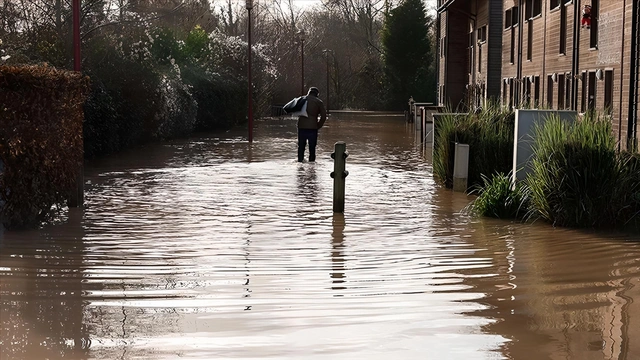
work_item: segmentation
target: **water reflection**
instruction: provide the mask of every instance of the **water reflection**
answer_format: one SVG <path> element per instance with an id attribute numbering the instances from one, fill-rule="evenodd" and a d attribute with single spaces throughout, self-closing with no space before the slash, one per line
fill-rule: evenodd
<path id="1" fill-rule="evenodd" d="M 319 187 L 317 176 L 317 164 L 312 163 L 297 164 L 297 194 L 295 195 L 300 196 L 299 203 L 307 206 L 313 210 L 317 204 Z"/>
<path id="2" fill-rule="evenodd" d="M 84 292 L 91 288 L 86 282 L 84 258 L 86 250 L 82 241 L 83 231 L 80 222 L 81 212 L 77 208 L 70 212 L 67 224 L 49 227 L 45 231 L 5 232 L 0 235 L 0 316 L 2 320 L 0 340 L 0 359 L 88 358 L 90 342 L 90 329 L 83 316 L 83 310 L 87 302 L 84 298 Z"/>
<path id="3" fill-rule="evenodd" d="M 640 291 L 637 286 L 640 278 L 640 250 L 637 243 L 624 242 L 626 237 L 561 229 L 551 229 L 545 224 L 525 226 L 506 226 L 502 223 L 489 220 L 482 220 L 474 224 L 470 241 L 487 249 L 486 253 L 494 258 L 497 276 L 474 282 L 474 287 L 488 291 L 485 301 L 491 307 L 480 312 L 484 316 L 493 317 L 500 320 L 486 327 L 486 331 L 508 335 L 514 341 L 503 344 L 503 352 L 511 358 L 588 359 L 634 359 L 640 357 L 640 344 L 632 340 L 639 335 L 640 308 L 633 299 L 640 299 Z M 603 261 L 603 253 L 607 259 Z"/>
<path id="4" fill-rule="evenodd" d="M 341 284 L 345 283 L 345 268 L 344 245 L 345 218 L 343 213 L 333 213 L 332 226 L 333 229 L 331 234 L 332 242 L 331 260 L 332 262 L 331 276 L 332 282 L 332 290 L 343 290 L 346 288 Z M 333 296 L 344 296 L 339 293 Z"/>

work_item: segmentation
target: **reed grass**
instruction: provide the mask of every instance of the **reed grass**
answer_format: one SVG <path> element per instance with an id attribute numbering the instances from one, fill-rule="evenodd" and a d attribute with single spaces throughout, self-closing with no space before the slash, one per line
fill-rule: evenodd
<path id="1" fill-rule="evenodd" d="M 610 121 L 602 119 L 595 114 L 587 114 L 583 119 L 572 123 L 565 122 L 555 115 L 550 116 L 545 123 L 536 125 L 533 148 L 532 171 L 526 179 L 530 192 L 530 203 L 532 211 L 538 216 L 559 226 L 578 227 L 612 227 L 631 222 L 638 214 L 639 168 L 634 156 L 623 156 L 617 152 Z"/>
<path id="2" fill-rule="evenodd" d="M 491 217 L 503 219 L 523 219 L 529 211 L 529 190 L 527 185 L 523 182 L 519 182 L 514 185 L 512 181 L 511 173 L 507 174 L 501 173 L 496 173 L 490 178 L 482 174 L 483 185 L 476 186 L 473 192 L 480 195 L 468 206 L 467 210 L 473 215 Z"/>
<path id="3" fill-rule="evenodd" d="M 515 115 L 513 112 L 502 107 L 497 103 L 490 103 L 483 109 L 474 113 L 458 114 L 445 117 L 436 124 L 435 131 L 435 143 L 433 157 L 433 163 L 434 173 L 439 182 L 449 188 L 453 187 L 453 146 L 455 142 L 468 144 L 470 150 L 468 183 L 470 188 L 483 184 L 482 174 L 507 173 L 511 170 L 513 159 L 513 146 Z"/>

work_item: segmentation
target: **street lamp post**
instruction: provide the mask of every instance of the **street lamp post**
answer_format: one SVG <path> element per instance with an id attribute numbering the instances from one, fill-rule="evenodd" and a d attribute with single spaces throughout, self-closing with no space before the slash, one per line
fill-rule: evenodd
<path id="1" fill-rule="evenodd" d="M 326 57 L 326 104 L 327 114 L 329 111 L 329 94 L 330 82 L 329 53 L 333 50 L 325 49 L 322 51 L 325 53 Z"/>
<path id="2" fill-rule="evenodd" d="M 74 57 L 74 71 L 81 71 L 80 42 L 80 0 L 73 0 L 72 6 L 73 28 L 73 35 Z"/>
<path id="3" fill-rule="evenodd" d="M 300 29 L 298 33 L 301 45 L 301 94 L 305 94 L 304 73 L 304 48 L 305 34 L 304 30 Z"/>
<path id="4" fill-rule="evenodd" d="M 73 49 L 74 61 L 73 70 L 77 72 L 81 72 L 81 50 L 80 23 L 80 0 L 72 0 L 72 22 L 73 44 Z M 76 175 L 76 179 L 75 190 L 72 190 L 68 199 L 68 207 L 82 207 L 84 199 L 84 179 L 83 172 L 84 166 L 82 158 L 80 161 L 78 172 Z"/>
<path id="5" fill-rule="evenodd" d="M 248 37 L 248 49 L 247 53 L 248 61 L 248 140 L 251 144 L 253 140 L 253 123 L 252 100 L 252 70 L 251 65 L 252 61 L 252 47 L 251 30 L 252 26 L 251 17 L 251 11 L 253 7 L 253 0 L 246 0 L 246 8 L 248 12 Z"/>

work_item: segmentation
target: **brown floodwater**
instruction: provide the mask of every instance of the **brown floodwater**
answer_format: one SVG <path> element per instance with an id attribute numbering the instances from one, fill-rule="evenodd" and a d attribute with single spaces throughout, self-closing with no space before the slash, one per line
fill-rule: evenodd
<path id="1" fill-rule="evenodd" d="M 470 217 L 462 210 L 473 198 L 442 188 L 433 181 L 430 154 L 416 145 L 415 134 L 399 115 L 334 113 L 320 133 L 317 163 L 296 163 L 295 122 L 290 119 L 257 121 L 254 144 L 249 145 L 240 131 L 151 145 L 85 164 L 86 208 L 74 209 L 55 224 L 36 231 L 0 233 L 0 359 L 552 359 L 640 359 L 640 243 L 637 235 L 556 228 L 544 223 L 526 224 Z M 348 151 L 345 214 L 332 214 L 331 152 L 336 141 L 346 141 Z"/>

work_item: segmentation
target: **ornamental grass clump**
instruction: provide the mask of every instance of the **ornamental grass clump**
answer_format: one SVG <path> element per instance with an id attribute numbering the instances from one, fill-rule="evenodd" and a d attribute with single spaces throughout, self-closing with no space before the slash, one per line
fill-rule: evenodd
<path id="1" fill-rule="evenodd" d="M 523 219 L 528 212 L 529 202 L 529 191 L 527 185 L 521 182 L 513 183 L 511 175 L 507 175 L 503 173 L 496 173 L 490 179 L 487 175 L 482 175 L 483 185 L 476 186 L 473 192 L 480 194 L 470 205 L 468 209 L 473 215 L 491 217 L 503 219 Z"/>
<path id="2" fill-rule="evenodd" d="M 512 169 L 514 128 L 515 117 L 514 113 L 501 107 L 497 104 L 490 104 L 485 108 L 476 113 L 460 114 L 452 114 L 437 120 L 434 125 L 435 139 L 433 159 L 434 174 L 439 181 L 450 189 L 453 185 L 453 160 L 456 142 L 469 145 L 469 169 L 468 182 L 470 187 L 477 186 L 483 184 L 482 174 L 507 173 Z"/>
<path id="3" fill-rule="evenodd" d="M 622 152 L 619 156 L 622 166 L 622 173 L 621 192 L 628 193 L 627 202 L 622 210 L 620 216 L 624 219 L 628 219 L 625 224 L 634 225 L 640 230 L 640 153 Z"/>
<path id="4" fill-rule="evenodd" d="M 633 198 L 638 195 L 637 172 L 630 167 L 631 162 L 616 152 L 616 143 L 612 134 L 611 123 L 590 113 L 574 123 L 563 122 L 558 116 L 550 116 L 545 123 L 536 125 L 532 161 L 532 170 L 526 181 L 530 189 L 531 210 L 540 217 L 558 226 L 581 227 L 611 227 L 627 223 L 632 220 L 637 204 Z"/>

